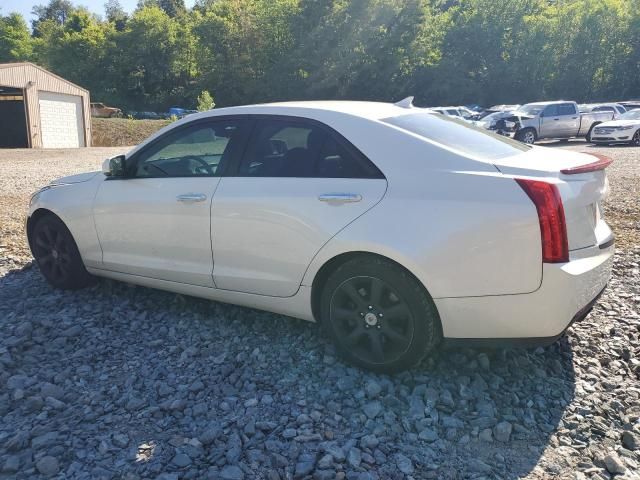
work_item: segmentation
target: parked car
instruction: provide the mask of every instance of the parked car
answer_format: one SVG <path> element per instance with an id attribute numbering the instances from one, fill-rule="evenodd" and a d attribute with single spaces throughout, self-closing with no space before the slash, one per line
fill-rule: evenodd
<path id="1" fill-rule="evenodd" d="M 486 110 L 493 112 L 498 111 L 514 111 L 518 109 L 521 105 L 517 104 L 509 105 L 511 104 L 502 104 L 498 105 L 494 105 Z"/>
<path id="2" fill-rule="evenodd" d="M 90 104 L 92 117 L 103 118 L 111 118 L 122 117 L 122 110 L 118 108 L 106 106 L 105 103 L 95 102 Z"/>
<path id="3" fill-rule="evenodd" d="M 580 113 L 576 102 L 566 101 L 554 101 L 552 102 L 542 102 L 526 104 L 518 108 L 514 115 L 520 116 L 520 125 L 515 135 L 516 139 L 528 144 L 532 144 L 541 139 L 565 139 L 577 137 L 585 137 L 589 142 L 594 125 L 613 119 L 613 112 L 598 112 Z"/>
<path id="4" fill-rule="evenodd" d="M 475 113 L 463 107 L 447 106 L 449 107 L 433 107 L 429 108 L 432 112 L 439 113 L 446 116 L 459 118 L 465 120 L 469 120 Z"/>
<path id="5" fill-rule="evenodd" d="M 143 111 L 141 112 L 133 111 L 128 114 L 135 119 L 145 119 L 158 120 L 165 119 L 166 115 L 161 113 L 149 111 Z"/>
<path id="6" fill-rule="evenodd" d="M 190 110 L 179 107 L 172 107 L 168 109 L 168 111 L 167 118 L 172 117 L 174 116 L 178 118 L 182 118 L 186 116 L 194 113 L 198 113 L 198 111 L 196 110 Z"/>
<path id="7" fill-rule="evenodd" d="M 628 110 L 639 109 L 640 107 L 640 100 L 628 100 L 624 101 L 616 102 L 622 105 Z"/>
<path id="8" fill-rule="evenodd" d="M 224 108 L 191 115 L 164 128 L 126 154 L 105 160 L 101 171 L 57 179 L 31 196 L 26 227 L 30 248 L 44 277 L 56 288 L 75 289 L 92 284 L 93 275 L 260 309 L 322 323 L 344 357 L 359 366 L 382 372 L 400 371 L 416 364 L 444 338 L 452 343 L 553 343 L 573 322 L 585 316 L 610 279 L 614 237 L 602 216 L 601 202 L 607 186 L 605 168 L 610 161 L 581 153 L 535 147 L 487 133 L 469 124 L 414 108 L 408 100 L 398 104 L 330 101 L 285 103 Z"/>
<path id="9" fill-rule="evenodd" d="M 631 110 L 620 116 L 615 120 L 602 123 L 595 127 L 590 141 L 597 144 L 616 144 L 625 143 L 640 147 L 640 109 Z"/>
<path id="10" fill-rule="evenodd" d="M 513 111 L 507 111 L 501 111 L 493 112 L 485 116 L 478 120 L 474 121 L 474 125 L 491 130 L 495 130 L 498 126 L 498 122 L 503 121 L 510 124 L 509 126 L 515 130 L 516 122 L 510 117 L 513 117 Z"/>
<path id="11" fill-rule="evenodd" d="M 593 104 L 583 104 L 579 105 L 579 111 L 583 113 L 592 112 L 612 112 L 614 120 L 627 111 L 623 105 L 615 103 L 595 103 Z"/>

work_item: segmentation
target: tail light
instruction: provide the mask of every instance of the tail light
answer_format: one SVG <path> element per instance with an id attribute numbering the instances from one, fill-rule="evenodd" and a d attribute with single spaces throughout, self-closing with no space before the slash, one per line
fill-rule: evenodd
<path id="1" fill-rule="evenodd" d="M 566 224 L 563 205 L 558 189 L 555 185 L 542 181 L 523 179 L 516 179 L 517 182 L 533 202 L 537 210 L 540 228 L 542 245 L 542 260 L 546 263 L 563 263 L 569 261 L 569 254 Z"/>

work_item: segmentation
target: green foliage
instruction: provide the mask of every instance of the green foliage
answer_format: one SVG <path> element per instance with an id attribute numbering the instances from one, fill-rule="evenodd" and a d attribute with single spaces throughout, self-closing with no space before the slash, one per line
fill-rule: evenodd
<path id="1" fill-rule="evenodd" d="M 33 44 L 28 27 L 24 19 L 20 14 L 13 13 L 5 17 L 0 16 L 0 62 L 9 62 L 31 60 Z"/>
<path id="2" fill-rule="evenodd" d="M 197 0 L 193 9 L 187 11 L 182 0 L 139 0 L 137 10 L 129 17 L 117 0 L 108 0 L 105 6 L 106 17 L 103 21 L 67 0 L 53 0 L 36 8 L 32 36 L 19 14 L 0 17 L 0 61 L 32 60 L 91 90 L 93 97 L 129 110 L 165 111 L 170 106 L 206 108 L 205 93 L 213 91 L 222 106 L 279 100 L 330 98 L 374 99 L 388 101 L 415 94 L 418 104 L 515 103 L 563 97 L 582 101 L 613 100 L 640 96 L 640 11 L 637 0 L 281 0 Z"/>
<path id="3" fill-rule="evenodd" d="M 197 99 L 197 111 L 206 111 L 210 110 L 215 107 L 215 103 L 213 98 L 207 90 L 203 90 Z"/>

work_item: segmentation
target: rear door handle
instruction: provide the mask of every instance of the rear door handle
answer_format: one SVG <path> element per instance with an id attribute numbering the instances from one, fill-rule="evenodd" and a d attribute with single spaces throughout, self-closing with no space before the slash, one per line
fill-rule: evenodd
<path id="1" fill-rule="evenodd" d="M 201 202 L 205 201 L 207 197 L 205 194 L 197 193 L 189 193 L 185 194 L 182 194 L 177 196 L 176 198 L 178 202 L 188 203 L 192 203 Z"/>
<path id="2" fill-rule="evenodd" d="M 318 199 L 323 202 L 338 204 L 345 203 L 354 203 L 362 201 L 362 196 L 358 194 L 348 193 L 331 193 L 329 194 L 323 194 L 319 195 Z"/>

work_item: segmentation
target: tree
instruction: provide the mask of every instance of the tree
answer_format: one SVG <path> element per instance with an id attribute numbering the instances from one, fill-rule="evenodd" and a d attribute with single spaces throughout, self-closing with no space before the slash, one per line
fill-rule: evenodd
<path id="1" fill-rule="evenodd" d="M 113 23 L 117 31 L 122 31 L 126 25 L 128 18 L 127 14 L 122 7 L 119 0 L 109 0 L 105 3 L 104 7 L 107 21 Z"/>
<path id="2" fill-rule="evenodd" d="M 206 111 L 210 110 L 215 107 L 215 103 L 213 98 L 207 90 L 203 90 L 197 99 L 197 111 Z"/>
<path id="3" fill-rule="evenodd" d="M 163 10 L 164 10 L 167 15 L 171 17 L 175 17 L 184 13 L 185 13 L 186 9 L 185 5 L 184 0 L 158 0 L 158 6 Z"/>
<path id="4" fill-rule="evenodd" d="M 72 2 L 69 0 L 50 0 L 49 4 L 45 5 L 37 5 L 32 8 L 32 13 L 36 18 L 31 22 L 35 37 L 39 35 L 39 25 L 45 21 L 50 20 L 60 25 L 64 25 L 67 20 L 74 9 Z"/>
<path id="5" fill-rule="evenodd" d="M 0 62 L 6 62 L 30 60 L 32 55 L 32 42 L 27 24 L 21 14 L 13 13 L 5 17 L 0 16 Z"/>

